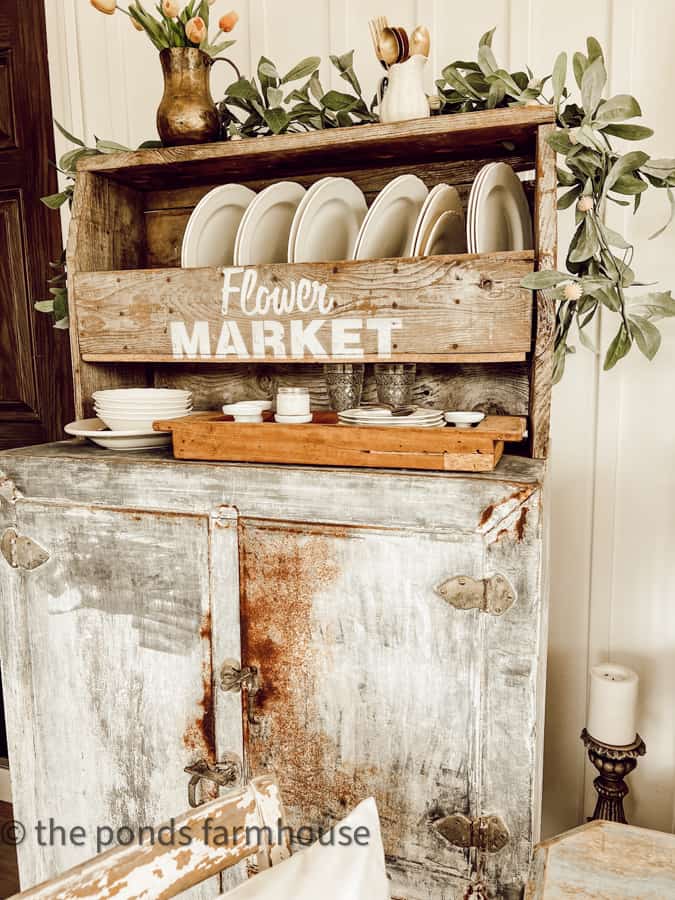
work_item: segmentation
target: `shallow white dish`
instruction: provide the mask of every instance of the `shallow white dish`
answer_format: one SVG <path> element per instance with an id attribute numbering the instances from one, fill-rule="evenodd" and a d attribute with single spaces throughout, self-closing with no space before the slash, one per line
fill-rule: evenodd
<path id="1" fill-rule="evenodd" d="M 305 188 L 294 182 L 279 182 L 269 186 L 257 195 L 247 209 L 241 221 L 237 235 L 234 253 L 234 264 L 238 266 L 270 264 L 288 261 L 288 244 L 291 227 L 295 213 L 305 193 Z"/>
<path id="2" fill-rule="evenodd" d="M 320 179 L 308 188 L 298 206 L 291 225 L 291 229 L 289 234 L 288 251 L 287 257 L 289 262 L 292 262 L 294 258 L 296 237 L 302 214 L 307 205 L 315 194 L 323 184 L 331 180 L 334 176 L 328 176 Z"/>
<path id="3" fill-rule="evenodd" d="M 485 165 L 480 171 L 473 182 L 467 206 L 467 244 L 469 253 L 476 253 L 476 235 L 475 231 L 476 219 L 475 215 L 477 200 L 480 191 L 481 185 L 489 171 L 497 164 L 493 162 Z"/>
<path id="4" fill-rule="evenodd" d="M 468 428 L 481 422 L 485 417 L 485 413 L 474 411 L 447 411 L 444 416 L 446 422 L 453 425 L 458 428 Z"/>
<path id="5" fill-rule="evenodd" d="M 364 425 L 370 425 L 388 427 L 442 427 L 444 423 L 442 411 L 433 409 L 418 408 L 415 412 L 407 416 L 394 416 L 387 407 L 373 407 L 371 408 L 356 408 L 339 412 L 338 419 L 341 423 L 355 426 Z"/>
<path id="6" fill-rule="evenodd" d="M 359 231 L 367 212 L 365 196 L 359 187 L 349 179 L 341 177 L 327 178 L 314 187 L 308 200 L 300 205 L 294 223 L 299 219 L 294 238 L 292 252 L 289 256 L 289 262 L 311 262 L 345 260 L 351 258 Z"/>
<path id="7" fill-rule="evenodd" d="M 284 424 L 304 424 L 312 422 L 313 418 L 313 414 L 304 415 L 285 415 L 275 414 L 274 418 L 277 423 Z"/>
<path id="8" fill-rule="evenodd" d="M 512 168 L 505 163 L 494 163 L 483 175 L 478 186 L 471 214 L 472 220 L 470 231 L 476 253 L 488 253 L 504 251 L 515 251 L 533 249 L 532 217 L 522 183 Z"/>
<path id="9" fill-rule="evenodd" d="M 365 217 L 357 238 L 353 256 L 356 260 L 409 257 L 412 253 L 414 232 L 420 211 L 428 195 L 428 189 L 422 180 L 413 174 L 404 174 L 394 179 L 379 193 Z"/>
<path id="10" fill-rule="evenodd" d="M 271 410 L 274 403 L 270 400 L 251 400 L 249 401 L 239 401 L 234 403 L 226 404 L 222 407 L 223 413 L 227 415 L 250 414 L 256 414 L 265 411 Z"/>
<path id="11" fill-rule="evenodd" d="M 464 224 L 464 214 L 459 194 L 455 188 L 446 184 L 439 184 L 431 190 L 420 212 L 416 225 L 413 241 L 412 256 L 418 256 L 423 254 L 435 225 L 443 214 L 451 212 L 458 215 Z M 464 248 L 451 251 L 457 253 L 466 252 L 466 235 L 463 242 L 456 243 Z"/>
<path id="12" fill-rule="evenodd" d="M 105 423 L 100 418 L 92 418 L 69 423 L 64 429 L 66 433 L 72 436 L 86 438 L 99 446 L 109 449 L 117 450 L 148 449 L 168 445 L 171 441 L 171 434 L 145 430 L 119 431 L 115 432 L 106 429 Z"/>
<path id="13" fill-rule="evenodd" d="M 463 214 L 453 211 L 448 211 L 441 214 L 436 221 L 419 253 L 424 257 L 440 255 L 462 254 L 467 252 L 466 233 L 466 227 Z"/>
<path id="14" fill-rule="evenodd" d="M 179 411 L 168 413 L 161 412 L 150 414 L 114 413 L 102 412 L 97 407 L 96 411 L 99 413 L 99 417 L 112 431 L 119 432 L 139 431 L 152 432 L 152 422 L 162 419 L 173 419 L 182 418 L 190 415 L 190 411 Z"/>
<path id="15" fill-rule="evenodd" d="M 124 389 L 105 389 L 94 392 L 92 396 L 96 400 L 100 399 L 135 398 L 158 400 L 164 400 L 171 399 L 176 400 L 189 399 L 191 396 L 191 391 L 183 389 L 157 388 L 128 388 Z"/>
<path id="16" fill-rule="evenodd" d="M 182 242 L 181 259 L 181 267 L 227 266 L 232 265 L 234 260 L 234 248 L 237 232 L 245 211 L 256 196 L 251 189 L 239 184 L 226 184 L 213 189 L 202 198 L 194 209 L 188 221 Z"/>

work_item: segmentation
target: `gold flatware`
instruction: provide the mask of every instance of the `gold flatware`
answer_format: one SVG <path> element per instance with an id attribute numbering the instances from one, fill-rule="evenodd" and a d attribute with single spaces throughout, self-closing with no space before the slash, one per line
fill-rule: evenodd
<path id="1" fill-rule="evenodd" d="M 396 64 L 399 60 L 401 49 L 400 39 L 395 30 L 389 27 L 385 27 L 379 34 L 380 59 L 388 66 Z"/>
<path id="2" fill-rule="evenodd" d="M 410 37 L 410 56 L 422 55 L 428 58 L 430 51 L 430 34 L 428 28 L 420 25 L 415 28 Z"/>
<path id="3" fill-rule="evenodd" d="M 395 31 L 400 47 L 399 57 L 397 62 L 404 62 L 409 58 L 410 52 L 410 41 L 406 29 L 402 27 L 398 26 L 393 29 Z"/>

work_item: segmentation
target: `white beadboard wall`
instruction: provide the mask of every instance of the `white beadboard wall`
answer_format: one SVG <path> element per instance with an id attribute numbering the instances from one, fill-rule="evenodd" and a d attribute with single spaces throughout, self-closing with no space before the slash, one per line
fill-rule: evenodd
<path id="1" fill-rule="evenodd" d="M 634 823 L 666 831 L 675 831 L 675 415 L 675 321 L 663 324 L 663 347 L 652 365 L 635 353 L 611 373 L 602 373 L 599 359 L 583 349 L 570 359 L 564 382 L 555 389 L 553 409 L 551 603 L 543 834 L 549 835 L 579 824 L 592 808 L 594 772 L 587 763 L 578 737 L 586 716 L 588 666 L 607 658 L 636 668 L 641 678 L 639 729 L 649 749 L 632 778 L 627 814 Z M 367 26 L 368 17 L 383 13 L 404 24 L 428 23 L 433 34 L 433 50 L 428 83 L 446 62 L 473 54 L 480 34 L 497 24 L 495 51 L 508 67 L 529 63 L 538 74 L 549 73 L 557 51 L 582 49 L 587 34 L 597 35 L 608 53 L 612 92 L 633 92 L 642 103 L 645 119 L 657 132 L 649 148 L 655 156 L 675 156 L 675 125 L 671 87 L 675 79 L 675 58 L 671 48 L 675 25 L 675 4 L 670 0 L 484 0 L 479 4 L 416 0 L 218 0 L 212 12 L 220 14 L 236 3 L 241 18 L 232 55 L 244 72 L 251 73 L 261 53 L 272 57 L 283 71 L 303 56 L 356 49 L 356 68 L 370 98 L 381 71 L 373 56 Z M 123 15 L 101 16 L 84 0 L 46 0 L 54 115 L 77 135 L 105 137 L 132 146 L 155 136 L 154 116 L 161 94 L 161 73 L 154 49 Z M 647 241 L 666 216 L 664 196 L 647 198 L 637 219 L 620 213 L 617 222 L 636 243 L 639 277 L 675 288 L 675 229 L 653 242 Z M 217 99 L 232 76 L 226 66 L 214 68 L 213 93 Z M 597 330 L 598 345 L 606 347 L 616 325 L 604 320 Z M 324 84 L 339 88 L 339 79 L 324 64 Z M 569 215 L 561 221 L 562 244 L 570 235 Z M 64 150 L 64 140 L 57 134 L 57 149 Z"/>

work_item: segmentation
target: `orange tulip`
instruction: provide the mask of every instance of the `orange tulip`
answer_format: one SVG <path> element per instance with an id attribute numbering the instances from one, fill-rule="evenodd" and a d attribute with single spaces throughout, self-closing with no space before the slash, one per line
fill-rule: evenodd
<path id="1" fill-rule="evenodd" d="M 230 11 L 222 16 L 219 21 L 219 28 L 221 32 L 229 33 L 233 30 L 239 20 L 239 14 L 235 11 Z"/>
<path id="2" fill-rule="evenodd" d="M 162 11 L 164 15 L 168 18 L 174 18 L 178 16 L 180 11 L 178 3 L 173 0 L 162 0 Z"/>
<path id="3" fill-rule="evenodd" d="M 98 11 L 111 16 L 116 10 L 116 0 L 90 0 L 91 5 Z"/>
<path id="4" fill-rule="evenodd" d="M 188 40 L 194 44 L 200 44 L 206 36 L 207 32 L 206 24 L 202 18 L 197 16 L 188 21 L 185 26 L 185 33 Z"/>

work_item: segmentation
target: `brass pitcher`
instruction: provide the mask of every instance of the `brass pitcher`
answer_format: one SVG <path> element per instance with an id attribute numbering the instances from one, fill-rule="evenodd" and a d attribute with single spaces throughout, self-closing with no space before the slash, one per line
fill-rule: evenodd
<path id="1" fill-rule="evenodd" d="M 197 47 L 174 47 L 161 50 L 160 57 L 164 78 L 164 93 L 157 112 L 157 128 L 161 141 L 166 145 L 187 145 L 217 140 L 220 132 L 219 114 L 210 91 L 210 69 L 214 60 Z"/>

